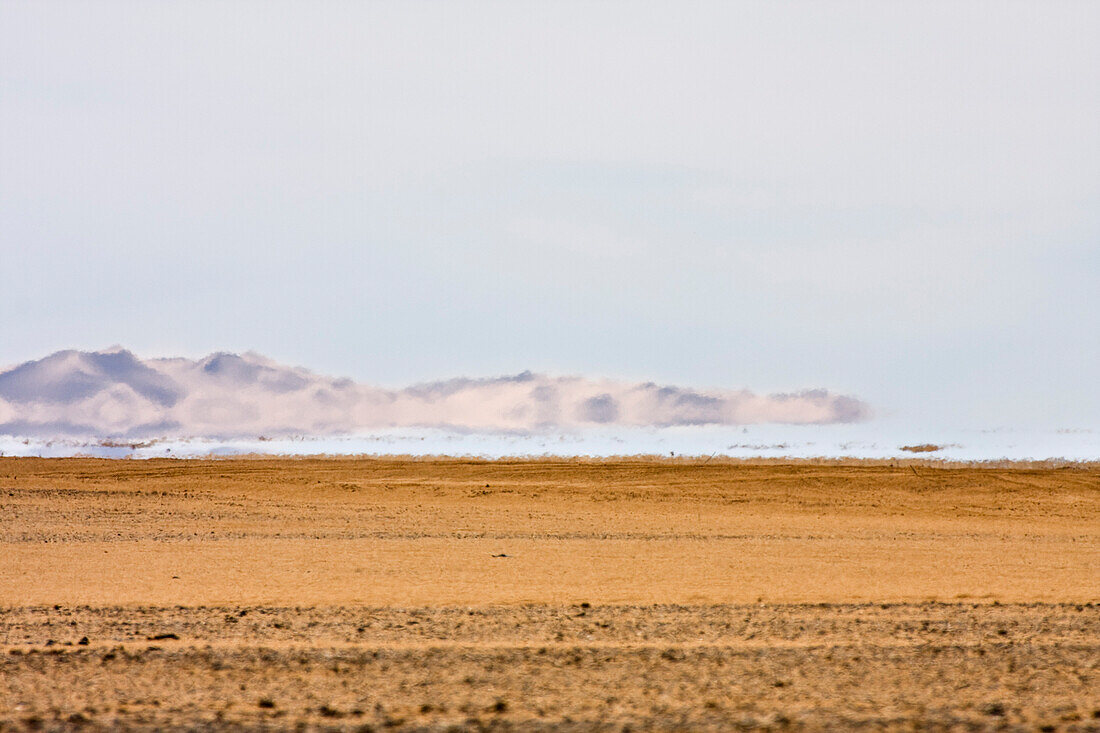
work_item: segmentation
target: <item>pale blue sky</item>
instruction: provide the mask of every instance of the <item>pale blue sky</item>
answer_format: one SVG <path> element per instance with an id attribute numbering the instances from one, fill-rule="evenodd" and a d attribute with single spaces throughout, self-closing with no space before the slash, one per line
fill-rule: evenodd
<path id="1" fill-rule="evenodd" d="M 1100 4 L 1094 2 L 846 3 L 532 3 L 0 2 L 0 366 L 70 347 L 101 348 L 120 342 L 144 357 L 250 349 L 319 371 L 394 386 L 431 378 L 541 370 L 770 391 L 819 386 L 863 396 L 884 416 L 949 424 L 1100 427 Z"/>

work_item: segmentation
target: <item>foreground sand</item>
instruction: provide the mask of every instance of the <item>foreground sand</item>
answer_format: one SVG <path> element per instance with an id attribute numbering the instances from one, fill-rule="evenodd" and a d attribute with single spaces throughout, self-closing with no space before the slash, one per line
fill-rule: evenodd
<path id="1" fill-rule="evenodd" d="M 0 708 L 0 727 L 171 727 L 516 728 L 520 729 L 933 727 L 1100 730 L 1100 497 L 1100 469 L 1020 469 L 726 464 L 721 462 L 512 462 L 340 460 L 123 461 L 0 459 Z"/>
<path id="2" fill-rule="evenodd" d="M 1002 726 L 1022 730 L 1097 730 L 1100 726 L 1097 607 L 1081 606 L 987 606 L 928 604 L 873 606 L 536 606 L 466 609 L 410 609 L 225 607 L 221 608 L 32 608 L 6 613 L 1 641 L 13 651 L 0 660 L 0 716 L 15 725 L 130 727 L 329 726 L 389 728 L 662 729 L 800 728 Z"/>

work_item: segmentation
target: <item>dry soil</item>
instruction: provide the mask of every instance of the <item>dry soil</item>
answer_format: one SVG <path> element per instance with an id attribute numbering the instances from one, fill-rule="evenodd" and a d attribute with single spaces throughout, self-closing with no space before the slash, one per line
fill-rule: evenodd
<path id="1" fill-rule="evenodd" d="M 1100 730 L 1100 469 L 881 465 L 747 464 L 720 461 L 441 461 L 375 459 L 160 461 L 0 459 L 0 729 L 310 728 L 563 730 L 894 729 Z"/>

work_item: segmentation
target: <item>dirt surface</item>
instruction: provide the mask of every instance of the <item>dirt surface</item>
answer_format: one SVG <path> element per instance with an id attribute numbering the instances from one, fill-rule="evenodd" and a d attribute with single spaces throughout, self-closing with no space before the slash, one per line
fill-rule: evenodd
<path id="1" fill-rule="evenodd" d="M 24 608 L 5 613 L 0 641 L 9 651 L 0 661 L 0 719 L 11 725 L 128 727 L 132 728 L 306 726 L 447 729 L 676 729 L 908 727 L 1007 727 L 1011 730 L 1100 730 L 1099 608 L 1081 605 L 986 606 L 949 604 L 752 606 L 534 606 L 468 609 L 274 608 Z"/>
<path id="2" fill-rule="evenodd" d="M 1100 730 L 1100 469 L 933 468 L 921 465 L 746 465 L 724 462 L 292 460 L 136 461 L 0 459 L 0 729 L 161 728 L 536 729 L 914 729 Z"/>

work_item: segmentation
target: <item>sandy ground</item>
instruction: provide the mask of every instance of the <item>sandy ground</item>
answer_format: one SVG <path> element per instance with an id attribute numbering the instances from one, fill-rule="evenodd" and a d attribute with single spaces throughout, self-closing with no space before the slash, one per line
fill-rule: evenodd
<path id="1" fill-rule="evenodd" d="M 935 468 L 919 465 L 745 465 L 727 462 L 291 460 L 156 461 L 0 459 L 0 728 L 274 728 L 542 729 L 921 728 L 1100 731 L 1100 469 Z"/>

